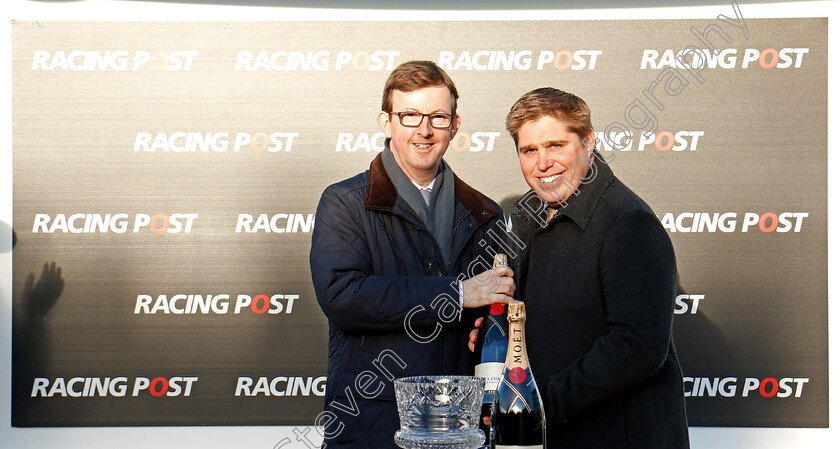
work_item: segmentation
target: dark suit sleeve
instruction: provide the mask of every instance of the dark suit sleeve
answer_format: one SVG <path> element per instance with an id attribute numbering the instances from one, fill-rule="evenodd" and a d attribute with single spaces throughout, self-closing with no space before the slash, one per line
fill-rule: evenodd
<path id="1" fill-rule="evenodd" d="M 431 335 L 447 322 L 439 317 L 439 311 L 447 311 L 446 307 L 458 307 L 458 294 L 449 284 L 457 280 L 453 277 L 419 276 L 387 277 L 374 275 L 374 269 L 369 245 L 387 244 L 387 236 L 375 235 L 370 225 L 366 226 L 363 207 L 353 202 L 339 186 L 331 186 L 323 193 L 317 209 L 310 254 L 310 266 L 313 284 L 319 305 L 336 329 L 350 331 L 392 331 L 401 329 L 421 339 Z M 457 324 L 457 313 L 453 323 Z"/>
<path id="2" fill-rule="evenodd" d="M 676 264 L 671 241 L 655 215 L 647 211 L 637 210 L 618 216 L 608 233 L 601 249 L 599 270 L 607 315 L 608 333 L 597 340 L 591 350 L 557 375 L 539 380 L 539 387 L 542 393 L 548 422 L 561 422 L 582 412 L 600 401 L 627 390 L 657 371 L 666 359 L 672 334 Z"/>

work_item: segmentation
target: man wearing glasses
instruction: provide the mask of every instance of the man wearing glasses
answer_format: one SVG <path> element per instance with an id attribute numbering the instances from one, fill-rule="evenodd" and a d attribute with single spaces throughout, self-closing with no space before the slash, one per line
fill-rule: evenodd
<path id="1" fill-rule="evenodd" d="M 514 288 L 511 269 L 504 267 L 492 271 L 480 245 L 488 230 L 502 215 L 498 205 L 459 179 L 442 159 L 462 120 L 456 113 L 458 93 L 450 77 L 431 61 L 411 61 L 396 67 L 386 82 L 378 123 L 386 137 L 384 151 L 373 160 L 368 171 L 326 188 L 319 203 L 310 256 L 312 278 L 317 299 L 329 322 L 329 353 L 325 408 L 317 424 L 324 426 L 325 447 L 384 448 L 395 446 L 393 437 L 399 426 L 392 379 L 406 376 L 445 374 L 472 374 L 474 368 L 465 341 L 478 314 L 463 310 L 511 300 Z"/>

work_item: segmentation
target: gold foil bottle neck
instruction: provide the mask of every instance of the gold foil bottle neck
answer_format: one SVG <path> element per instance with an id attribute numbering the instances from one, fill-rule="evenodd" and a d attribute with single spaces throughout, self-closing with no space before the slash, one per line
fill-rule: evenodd
<path id="1" fill-rule="evenodd" d="M 508 320 L 512 322 L 513 321 L 524 321 L 526 317 L 525 306 L 524 302 L 516 300 L 514 300 L 507 305 L 508 309 Z"/>

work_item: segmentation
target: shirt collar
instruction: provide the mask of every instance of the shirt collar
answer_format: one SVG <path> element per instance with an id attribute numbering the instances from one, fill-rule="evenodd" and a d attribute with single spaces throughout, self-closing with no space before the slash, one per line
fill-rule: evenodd
<path id="1" fill-rule="evenodd" d="M 410 178 L 409 179 L 414 185 L 416 187 L 420 190 L 433 190 L 433 188 L 437 178 L 433 178 L 433 179 L 429 185 L 425 187 L 421 186 L 421 185 Z"/>

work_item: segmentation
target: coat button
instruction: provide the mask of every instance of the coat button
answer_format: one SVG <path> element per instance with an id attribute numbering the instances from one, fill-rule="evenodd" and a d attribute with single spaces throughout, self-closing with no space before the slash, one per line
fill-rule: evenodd
<path id="1" fill-rule="evenodd" d="M 483 212 L 482 210 L 482 215 L 485 216 L 489 215 L 488 214 L 488 211 L 484 210 Z"/>

